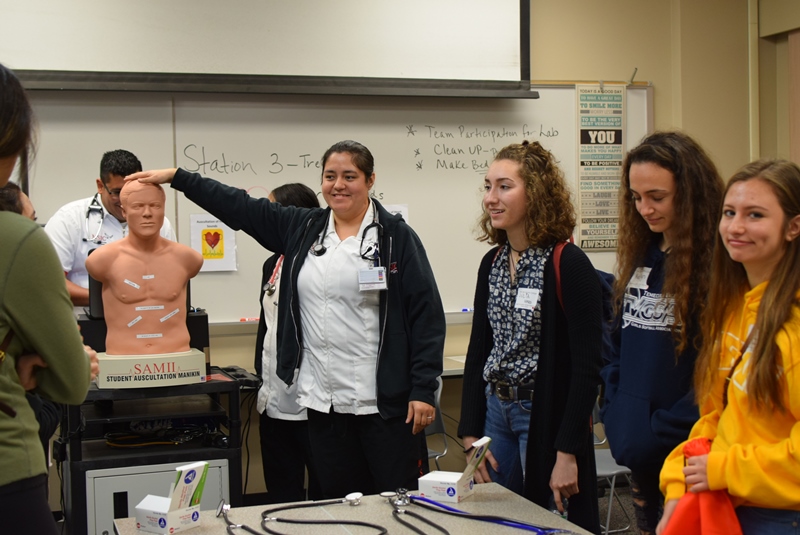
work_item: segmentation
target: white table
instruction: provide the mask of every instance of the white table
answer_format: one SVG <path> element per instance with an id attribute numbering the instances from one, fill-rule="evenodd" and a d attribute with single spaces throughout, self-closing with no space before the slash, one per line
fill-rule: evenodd
<path id="1" fill-rule="evenodd" d="M 592 535 L 586 531 L 495 483 L 476 485 L 476 493 L 459 504 L 447 504 L 467 512 L 499 516 L 554 528 L 561 528 L 583 535 Z M 272 516 L 282 518 L 332 520 L 331 519 L 364 521 L 383 526 L 393 535 L 415 533 L 393 518 L 392 507 L 385 498 L 378 496 L 365 496 L 358 507 L 340 504 L 278 512 Z M 409 510 L 416 512 L 446 529 L 453 535 L 475 534 L 486 535 L 507 535 L 530 532 L 490 523 L 464 519 L 425 510 L 415 505 L 410 505 Z M 375 530 L 367 527 L 332 525 L 296 525 L 276 522 L 271 524 L 271 528 L 282 533 L 297 535 L 339 534 L 362 535 L 375 534 Z M 261 512 L 274 506 L 261 505 L 231 509 L 228 515 L 231 522 L 248 525 L 261 533 Z M 215 511 L 202 511 L 199 526 L 188 531 L 192 535 L 222 535 L 226 533 L 226 525 L 222 517 L 215 517 Z M 115 519 L 115 531 L 117 535 L 141 535 L 147 532 L 137 530 L 135 518 Z M 436 534 L 440 531 L 407 515 L 403 518 L 426 533 Z M 242 529 L 238 533 L 246 534 Z"/>

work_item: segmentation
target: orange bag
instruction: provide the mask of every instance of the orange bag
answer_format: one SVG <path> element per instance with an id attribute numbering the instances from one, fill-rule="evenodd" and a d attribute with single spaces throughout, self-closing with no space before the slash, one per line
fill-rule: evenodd
<path id="1" fill-rule="evenodd" d="M 742 535 L 741 528 L 729 495 L 725 490 L 715 490 L 696 493 L 688 492 L 681 498 L 665 530 L 662 535 Z M 711 441 L 706 438 L 697 438 L 685 444 L 683 451 L 686 458 L 710 453 Z"/>

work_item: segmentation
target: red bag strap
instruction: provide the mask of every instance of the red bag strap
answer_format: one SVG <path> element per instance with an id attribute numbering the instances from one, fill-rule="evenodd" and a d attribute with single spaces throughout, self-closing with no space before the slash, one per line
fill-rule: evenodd
<path id="1" fill-rule="evenodd" d="M 566 311 L 564 307 L 562 292 L 560 266 L 561 257 L 564 247 L 569 243 L 574 242 L 571 236 L 569 242 L 563 241 L 556 244 L 553 251 L 553 261 L 556 279 L 556 288 L 558 300 L 563 311 L 566 315 Z M 590 415 L 590 429 L 593 429 L 593 417 Z"/>
<path id="2" fill-rule="evenodd" d="M 562 294 L 561 279 L 560 266 L 561 256 L 564 248 L 568 242 L 558 242 L 555 246 L 553 253 L 553 258 L 556 280 L 556 288 L 558 300 L 561 306 L 564 311 L 564 307 Z"/>
<path id="3" fill-rule="evenodd" d="M 563 250 L 567 243 L 572 243 L 572 239 L 571 236 L 569 242 L 564 241 L 556 243 L 553 253 L 553 258 L 556 280 L 556 287 L 558 300 L 563 311 L 564 308 L 561 284 L 560 262 Z M 495 260 L 500 252 L 499 248 L 495 255 Z"/>

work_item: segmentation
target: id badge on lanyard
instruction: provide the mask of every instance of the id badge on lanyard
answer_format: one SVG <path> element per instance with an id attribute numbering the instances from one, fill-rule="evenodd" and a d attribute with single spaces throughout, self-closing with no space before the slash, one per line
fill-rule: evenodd
<path id="1" fill-rule="evenodd" d="M 386 267 L 382 266 L 375 266 L 371 267 L 359 269 L 358 274 L 359 291 L 383 290 L 387 289 Z"/>

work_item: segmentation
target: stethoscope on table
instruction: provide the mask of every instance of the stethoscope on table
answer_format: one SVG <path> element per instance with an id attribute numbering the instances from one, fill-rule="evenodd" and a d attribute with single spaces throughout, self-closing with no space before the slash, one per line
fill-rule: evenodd
<path id="1" fill-rule="evenodd" d="M 406 506 L 413 504 L 430 511 L 472 520 L 482 521 L 533 532 L 539 535 L 574 534 L 571 530 L 556 528 L 549 528 L 522 521 L 492 515 L 472 514 L 422 496 L 407 494 L 408 490 L 400 488 L 393 492 L 384 492 L 379 495 L 386 498 L 393 507 L 393 517 L 412 531 L 425 535 L 422 531 L 401 519 L 401 515 L 409 515 L 419 519 L 447 535 L 447 530 L 416 513 L 409 511 Z"/>
<path id="2" fill-rule="evenodd" d="M 288 510 L 343 504 L 354 506 L 360 505 L 363 494 L 359 492 L 349 494 L 342 499 L 306 502 L 281 506 L 266 510 L 261 513 L 262 519 L 261 528 L 272 535 L 285 535 L 270 528 L 269 524 L 273 522 L 280 522 L 292 524 L 315 525 L 340 525 L 361 526 L 376 529 L 380 535 L 385 535 L 389 532 L 379 525 L 361 521 L 349 520 L 310 520 L 279 518 L 271 516 L 275 513 Z M 234 523 L 227 517 L 231 505 L 225 504 L 223 498 L 217 508 L 217 517 L 222 515 L 227 525 L 227 532 L 231 535 L 235 535 L 235 530 L 240 529 L 256 535 L 261 533 L 248 526 Z"/>
<path id="3" fill-rule="evenodd" d="M 417 519 L 445 534 L 450 535 L 446 529 L 408 508 L 412 504 L 427 510 L 471 520 L 483 521 L 533 532 L 539 535 L 574 534 L 571 530 L 543 527 L 522 521 L 491 515 L 472 514 L 449 506 L 428 498 L 409 494 L 406 489 L 400 488 L 395 491 L 383 492 L 380 496 L 386 498 L 393 508 L 393 517 L 407 528 L 421 535 L 426 535 L 426 533 L 403 518 L 408 517 Z M 273 522 L 309 525 L 348 525 L 369 527 L 377 530 L 380 535 L 388 534 L 388 530 L 380 525 L 360 521 L 346 520 L 310 520 L 277 518 L 271 515 L 281 511 L 341 504 L 360 505 L 363 494 L 354 492 L 341 499 L 306 502 L 281 506 L 263 511 L 261 527 L 268 533 L 275 535 L 285 535 L 268 527 Z M 248 526 L 234 523 L 229 518 L 230 505 L 225 503 L 223 498 L 216 510 L 216 517 L 223 516 L 228 534 L 235 535 L 235 530 L 240 529 L 256 535 L 261 533 Z"/>
<path id="4" fill-rule="evenodd" d="M 88 242 L 92 242 L 96 244 L 100 244 L 103 243 L 97 239 L 101 234 L 105 216 L 105 211 L 98 199 L 99 194 L 95 194 L 87 208 L 84 223 L 85 236 L 82 241 Z M 98 213 L 100 218 L 98 224 L 97 231 L 93 237 L 89 238 L 90 234 L 89 229 L 89 222 L 92 212 Z"/>

